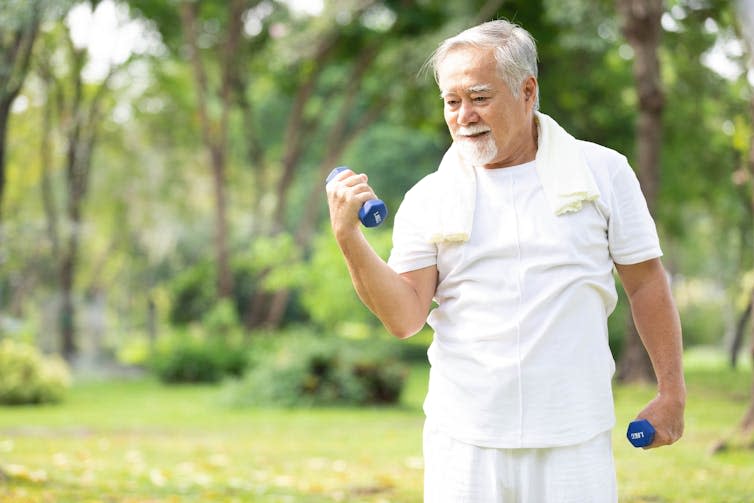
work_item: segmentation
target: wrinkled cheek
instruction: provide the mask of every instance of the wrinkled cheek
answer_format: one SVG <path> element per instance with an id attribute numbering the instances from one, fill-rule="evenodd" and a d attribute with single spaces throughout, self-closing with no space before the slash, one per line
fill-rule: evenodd
<path id="1" fill-rule="evenodd" d="M 444 112 L 444 119 L 447 126 L 452 136 L 455 138 L 455 131 L 457 127 L 455 116 L 456 115 L 448 112 Z"/>

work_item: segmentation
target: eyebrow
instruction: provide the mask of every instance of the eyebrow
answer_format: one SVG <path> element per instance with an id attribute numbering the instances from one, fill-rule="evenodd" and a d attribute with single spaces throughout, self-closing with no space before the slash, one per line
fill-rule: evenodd
<path id="1" fill-rule="evenodd" d="M 492 92 L 493 88 L 490 84 L 477 84 L 469 87 L 470 88 L 465 89 L 465 93 L 468 94 L 479 93 Z M 450 94 L 455 94 L 451 92 L 443 90 L 440 94 L 440 97 L 443 98 Z"/>
<path id="2" fill-rule="evenodd" d="M 465 91 L 470 94 L 475 93 L 479 93 L 490 92 L 494 89 L 491 85 L 487 84 L 478 84 L 480 85 L 475 85 L 470 87 Z"/>

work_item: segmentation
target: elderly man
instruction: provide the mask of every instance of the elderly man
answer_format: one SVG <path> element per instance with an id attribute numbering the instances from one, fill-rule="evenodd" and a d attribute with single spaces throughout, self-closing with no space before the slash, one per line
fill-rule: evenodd
<path id="1" fill-rule="evenodd" d="M 522 28 L 503 20 L 478 25 L 442 42 L 430 59 L 444 105 L 444 117 L 453 140 L 438 169 L 409 190 L 395 218 L 392 253 L 387 263 L 376 255 L 360 231 L 357 208 L 375 196 L 365 175 L 346 170 L 327 185 L 332 227 L 359 297 L 394 336 L 408 338 L 428 323 L 436 332 L 428 353 L 431 366 L 429 387 L 424 406 L 425 502 L 468 502 L 611 502 L 618 501 L 610 435 L 615 422 L 611 383 L 615 365 L 608 346 L 607 319 L 617 301 L 612 269 L 616 268 L 630 301 L 636 325 L 658 378 L 658 394 L 637 416 L 650 420 L 657 432 L 651 448 L 674 443 L 682 434 L 685 399 L 680 323 L 661 261 L 657 233 L 636 178 L 625 157 L 608 148 L 575 139 L 538 108 L 537 55 L 533 38 Z"/>

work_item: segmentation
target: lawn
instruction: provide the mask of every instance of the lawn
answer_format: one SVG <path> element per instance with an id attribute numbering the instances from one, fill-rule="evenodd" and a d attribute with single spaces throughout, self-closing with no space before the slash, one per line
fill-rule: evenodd
<path id="1" fill-rule="evenodd" d="M 167 386 L 149 379 L 77 383 L 63 404 L 50 407 L 0 407 L 0 502 L 306 502 L 421 502 L 422 475 L 420 435 L 423 419 L 420 406 L 426 382 L 426 367 L 415 366 L 400 406 L 387 408 L 330 408 L 295 410 L 255 409 L 233 410 L 219 405 L 217 386 Z M 719 359 L 703 357 L 698 353 L 686 358 L 689 393 L 686 437 L 673 447 L 650 451 L 635 450 L 624 440 L 625 425 L 653 392 L 649 387 L 616 387 L 616 409 L 620 424 L 613 433 L 621 502 L 733 503 L 754 501 L 754 450 L 732 450 L 711 456 L 710 447 L 733 431 L 747 406 L 751 369 L 728 370 Z"/>

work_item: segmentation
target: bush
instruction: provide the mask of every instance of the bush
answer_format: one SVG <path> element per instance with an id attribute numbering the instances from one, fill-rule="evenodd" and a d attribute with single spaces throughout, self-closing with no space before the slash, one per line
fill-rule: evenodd
<path id="1" fill-rule="evenodd" d="M 244 339 L 244 333 L 232 301 L 226 299 L 218 302 L 212 307 L 206 310 L 201 322 L 192 324 L 187 327 L 180 328 L 170 336 L 159 341 L 155 350 L 150 357 L 150 366 L 162 381 L 172 383 L 216 382 L 228 376 L 241 376 L 248 365 L 248 354 Z"/>
<path id="2" fill-rule="evenodd" d="M 240 342 L 217 337 L 207 337 L 198 331 L 184 330 L 176 333 L 160 341 L 150 359 L 150 367 L 163 382 L 172 383 L 212 383 L 217 382 L 227 376 L 241 376 L 247 365 L 246 350 Z"/>
<path id="3" fill-rule="evenodd" d="M 56 356 L 43 356 L 37 349 L 30 345 L 6 339 L 0 342 L 0 403 L 13 405 L 20 404 L 30 404 L 51 403 L 61 401 L 70 385 L 70 373 L 68 367 L 62 359 Z"/>
<path id="4" fill-rule="evenodd" d="M 169 315 L 172 323 L 178 325 L 184 325 L 202 319 L 203 314 L 210 310 L 215 302 L 214 291 L 214 283 L 215 275 L 214 266 L 209 262 L 205 261 L 187 268 L 172 279 L 169 286 L 172 302 Z"/>
<path id="5" fill-rule="evenodd" d="M 343 256 L 336 242 L 332 237 L 332 233 L 328 226 L 314 238 L 312 254 L 309 265 L 300 276 L 301 302 L 311 318 L 318 326 L 337 330 L 345 319 L 350 323 L 361 323 L 367 326 L 375 327 L 380 326 L 378 320 L 363 304 L 354 291 L 348 271 L 343 262 Z M 382 229 L 368 233 L 367 238 L 380 256 L 386 257 L 390 251 L 391 235 L 389 231 Z"/>
<path id="6" fill-rule="evenodd" d="M 345 340 L 341 338 L 317 336 L 313 334 L 280 337 L 272 349 L 255 354 L 256 365 L 241 379 L 229 383 L 225 391 L 226 402 L 235 405 L 271 405 L 294 406 L 353 404 L 359 405 L 396 403 L 400 397 L 408 370 L 396 355 L 395 346 L 386 342 Z"/>
<path id="7" fill-rule="evenodd" d="M 726 330 L 724 315 L 724 307 L 717 303 L 710 302 L 688 305 L 680 314 L 682 325 L 684 347 L 688 347 L 698 345 L 706 345 L 710 346 L 718 344 L 722 340 Z"/>

